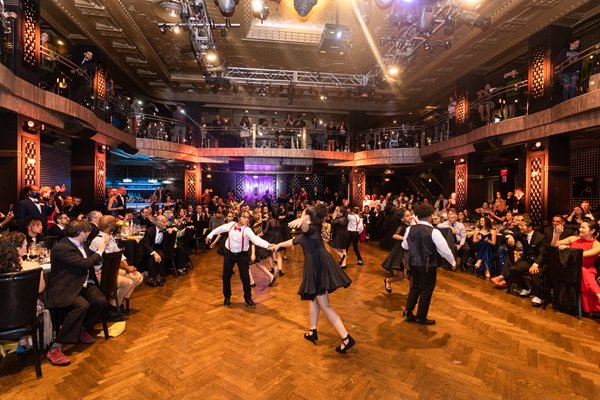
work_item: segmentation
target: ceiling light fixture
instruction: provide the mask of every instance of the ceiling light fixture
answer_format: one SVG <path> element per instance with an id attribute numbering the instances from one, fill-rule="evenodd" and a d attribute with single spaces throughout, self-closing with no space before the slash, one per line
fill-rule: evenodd
<path id="1" fill-rule="evenodd" d="M 257 18 L 261 20 L 261 24 L 266 19 L 269 14 L 269 7 L 267 1 L 268 0 L 252 0 L 251 5 L 252 7 L 253 15 Z"/>
<path id="2" fill-rule="evenodd" d="M 169 17 L 174 18 L 178 17 L 181 15 L 182 7 L 181 9 L 181 4 L 177 1 L 165 1 L 160 4 L 160 7 L 166 12 Z"/>
<path id="3" fill-rule="evenodd" d="M 233 0 L 215 0 L 215 4 L 217 4 L 219 8 L 222 15 L 226 17 L 230 17 L 233 15 L 237 1 Z"/>

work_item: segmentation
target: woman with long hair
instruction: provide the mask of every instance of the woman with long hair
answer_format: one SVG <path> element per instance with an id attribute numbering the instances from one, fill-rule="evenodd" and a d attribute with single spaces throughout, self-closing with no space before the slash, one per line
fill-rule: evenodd
<path id="1" fill-rule="evenodd" d="M 106 205 L 106 209 L 108 213 L 109 214 L 113 216 L 118 217 L 121 210 L 123 210 L 123 206 L 119 206 L 119 204 L 117 200 L 117 197 L 118 193 L 116 188 L 112 188 L 108 191 L 109 195 Z"/>
<path id="2" fill-rule="evenodd" d="M 495 272 L 493 253 L 493 247 L 496 243 L 497 232 L 492 228 L 492 224 L 490 219 L 486 217 L 481 217 L 477 227 L 473 235 L 473 242 L 475 246 L 477 260 L 475 266 L 477 272 L 483 272 L 486 278 L 490 279 L 491 275 L 490 271 Z"/>
<path id="3" fill-rule="evenodd" d="M 345 206 L 336 206 L 331 218 L 331 240 L 329 241 L 329 245 L 337 255 L 339 258 L 339 266 L 342 268 L 346 268 L 347 249 L 349 242 L 349 236 L 347 228 L 348 224 Z"/>
<path id="4" fill-rule="evenodd" d="M 309 301 L 309 311 L 310 321 L 308 333 L 304 333 L 304 338 L 316 345 L 318 340 L 318 334 L 317 330 L 319 314 L 322 310 L 330 324 L 336 329 L 342 340 L 340 345 L 335 348 L 338 353 L 345 353 L 355 345 L 355 341 L 346 329 L 340 317 L 329 303 L 329 294 L 341 287 L 347 288 L 351 283 L 351 279 L 339 268 L 329 252 L 325 248 L 321 235 L 321 226 L 323 219 L 327 214 L 327 210 L 324 205 L 320 204 L 316 206 L 310 206 L 303 212 L 302 217 L 289 223 L 290 228 L 299 228 L 303 233 L 297 237 L 276 245 L 275 248 L 287 248 L 298 244 L 302 247 L 305 259 L 303 279 L 298 292 L 302 300 Z"/>

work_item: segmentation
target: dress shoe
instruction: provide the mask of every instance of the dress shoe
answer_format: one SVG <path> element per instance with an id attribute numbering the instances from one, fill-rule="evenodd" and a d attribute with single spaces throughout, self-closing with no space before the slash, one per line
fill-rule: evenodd
<path id="1" fill-rule="evenodd" d="M 279 270 L 279 277 L 283 277 L 284 276 L 284 272 L 281 270 Z"/>
<path id="2" fill-rule="evenodd" d="M 153 278 L 149 278 L 147 281 L 147 285 L 151 287 L 156 287 L 157 285 L 157 283 L 155 279 Z"/>
<path id="3" fill-rule="evenodd" d="M 386 277 L 384 280 L 384 285 L 385 289 L 388 294 L 392 294 L 392 290 L 391 285 L 389 288 L 388 285 L 388 280 Z"/>
<path id="4" fill-rule="evenodd" d="M 310 334 L 306 333 L 304 334 L 304 338 L 309 341 L 316 345 L 318 340 L 318 336 L 317 329 L 309 329 Z"/>
<path id="5" fill-rule="evenodd" d="M 539 297 L 535 296 L 532 299 L 532 306 L 535 307 L 541 307 L 543 302 Z"/>
<path id="6" fill-rule="evenodd" d="M 160 286 L 161 287 L 165 285 L 165 280 L 161 278 L 156 278 L 156 282 L 157 286 Z"/>
<path id="7" fill-rule="evenodd" d="M 341 268 L 343 265 L 343 261 L 344 261 L 346 257 L 345 253 L 340 259 L 338 263 L 338 264 Z"/>
<path id="8" fill-rule="evenodd" d="M 425 318 L 416 318 L 415 321 L 417 324 L 426 325 L 432 325 L 436 323 L 436 321 L 434 320 L 429 319 Z"/>
<path id="9" fill-rule="evenodd" d="M 531 293 L 531 290 L 527 289 L 523 289 L 519 292 L 519 296 L 522 297 L 529 297 Z"/>
<path id="10" fill-rule="evenodd" d="M 87 344 L 91 344 L 95 343 L 95 340 L 86 330 L 82 329 L 80 333 L 79 341 L 82 343 Z"/>
<path id="11" fill-rule="evenodd" d="M 131 315 L 131 310 L 129 310 L 124 306 L 122 305 L 120 306 L 121 310 L 121 314 L 126 316 Z"/>
<path id="12" fill-rule="evenodd" d="M 416 322 L 416 318 L 414 314 L 412 312 L 408 312 L 406 309 L 403 313 L 403 317 L 405 318 L 407 322 Z"/>
<path id="13" fill-rule="evenodd" d="M 276 275 L 275 277 L 274 275 L 273 278 L 272 278 L 270 283 L 267 285 L 270 287 L 272 287 L 275 283 L 277 279 Z"/>
<path id="14" fill-rule="evenodd" d="M 254 288 L 255 286 L 256 288 L 256 283 L 254 282 L 250 284 L 250 287 Z"/>
<path id="15" fill-rule="evenodd" d="M 63 353 L 61 348 L 57 348 L 55 349 L 51 349 L 51 350 L 47 352 L 46 356 L 49 362 L 54 365 L 61 366 L 65 366 L 70 364 L 71 362 L 69 358 Z"/>
<path id="16" fill-rule="evenodd" d="M 361 265 L 362 267 L 363 263 L 363 260 L 362 259 L 357 261 L 357 265 Z"/>
<path id="17" fill-rule="evenodd" d="M 356 344 L 355 340 L 348 333 L 347 337 L 342 339 L 342 344 L 339 346 L 335 347 L 336 352 L 344 354 L 351 348 Z"/>
<path id="18" fill-rule="evenodd" d="M 245 303 L 247 307 L 252 308 L 256 308 L 256 303 L 251 299 L 245 299 Z"/>
<path id="19" fill-rule="evenodd" d="M 225 298 L 223 304 L 223 306 L 227 308 L 231 307 L 231 305 L 230 298 Z"/>

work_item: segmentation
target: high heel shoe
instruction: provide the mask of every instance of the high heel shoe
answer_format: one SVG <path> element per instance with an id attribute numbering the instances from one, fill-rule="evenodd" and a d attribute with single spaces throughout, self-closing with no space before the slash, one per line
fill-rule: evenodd
<path id="1" fill-rule="evenodd" d="M 305 339 L 312 342 L 312 343 L 316 345 L 317 344 L 318 336 L 317 329 L 309 329 L 310 334 L 305 333 L 304 336 Z"/>
<path id="2" fill-rule="evenodd" d="M 392 289 L 390 286 L 388 289 L 388 279 L 386 278 L 385 277 L 384 282 L 385 289 L 388 294 L 392 294 Z"/>
<path id="3" fill-rule="evenodd" d="M 270 283 L 267 285 L 270 287 L 272 287 L 275 283 L 277 279 L 276 275 L 275 277 L 274 275 L 273 278 L 272 278 Z"/>
<path id="4" fill-rule="evenodd" d="M 339 266 L 343 268 L 344 267 L 346 266 L 342 265 L 346 257 L 345 253 L 340 259 L 338 263 Z"/>
<path id="5" fill-rule="evenodd" d="M 339 346 L 335 347 L 336 352 L 344 354 L 352 347 L 356 344 L 355 340 L 348 333 L 347 337 L 342 339 L 342 344 Z M 349 342 L 345 343 L 346 339 Z M 344 346 L 342 349 L 342 345 Z"/>

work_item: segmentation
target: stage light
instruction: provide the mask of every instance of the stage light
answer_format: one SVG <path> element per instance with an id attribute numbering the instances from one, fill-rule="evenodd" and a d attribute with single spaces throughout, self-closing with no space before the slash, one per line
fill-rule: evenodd
<path id="1" fill-rule="evenodd" d="M 395 76 L 397 76 L 400 72 L 400 68 L 396 65 L 392 65 L 390 66 L 389 66 L 387 71 L 388 75 Z"/>
<path id="2" fill-rule="evenodd" d="M 179 25 L 176 25 L 175 27 L 174 25 L 173 32 L 177 34 L 180 33 L 181 29 Z"/>
<path id="3" fill-rule="evenodd" d="M 304 17 L 308 15 L 312 9 L 317 3 L 317 0 L 294 0 L 294 7 L 297 12 L 299 16 Z"/>
<path id="4" fill-rule="evenodd" d="M 209 62 L 213 63 L 217 62 L 218 58 L 218 54 L 213 50 L 209 50 L 206 54 L 206 60 Z"/>
<path id="5" fill-rule="evenodd" d="M 211 179 L 212 177 L 212 175 L 211 174 L 207 174 L 206 177 L 207 179 Z"/>
<path id="6" fill-rule="evenodd" d="M 252 4 L 251 2 L 252 7 L 253 15 L 257 18 L 261 20 L 261 23 L 266 19 L 269 14 L 269 8 L 268 4 L 266 0 L 252 0 Z"/>
<path id="7" fill-rule="evenodd" d="M 158 180 L 156 179 L 148 179 L 148 183 L 154 183 L 152 184 L 158 183 Z"/>
<path id="8" fill-rule="evenodd" d="M 28 120 L 27 122 L 27 126 L 31 129 L 35 127 L 35 122 L 31 120 Z"/>
<path id="9" fill-rule="evenodd" d="M 215 0 L 215 4 L 217 4 L 223 16 L 228 17 L 232 16 L 235 10 L 236 1 L 234 0 Z"/>
<path id="10" fill-rule="evenodd" d="M 98 152 L 102 154 L 108 151 L 111 148 L 108 146 L 103 144 L 98 146 Z"/>

